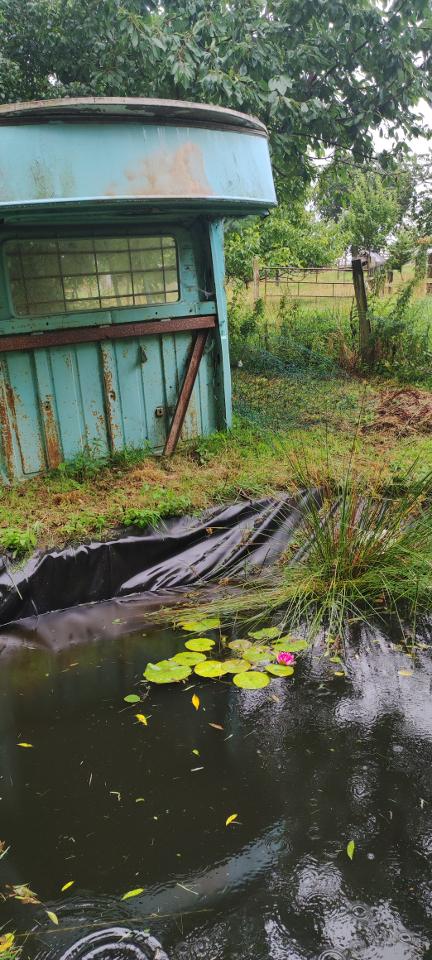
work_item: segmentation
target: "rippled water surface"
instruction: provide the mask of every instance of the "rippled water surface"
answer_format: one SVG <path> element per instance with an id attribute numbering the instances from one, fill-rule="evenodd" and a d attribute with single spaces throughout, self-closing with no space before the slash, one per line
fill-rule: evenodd
<path id="1" fill-rule="evenodd" d="M 262 692 L 240 691 L 227 682 L 204 682 L 152 689 L 141 706 L 127 706 L 123 696 L 146 688 L 138 685 L 147 661 L 169 656 L 183 645 L 183 638 L 160 630 L 154 633 L 93 641 L 56 653 L 24 649 L 2 663 L 0 679 L 1 772 L 0 837 L 11 850 L 0 860 L 0 885 L 27 883 L 42 901 L 40 906 L 8 900 L 1 905 L 0 921 L 23 935 L 25 960 L 45 960 L 78 955 L 104 958 L 102 927 L 150 930 L 173 960 L 349 960 L 410 960 L 432 956 L 432 715 L 430 655 L 425 651 L 414 666 L 382 638 L 360 644 L 349 681 L 339 677 L 317 656 L 299 666 L 293 680 L 276 680 Z M 108 954 L 117 958 L 140 956 L 138 934 L 131 941 Z M 73 943 L 100 933 L 84 953 L 73 953 Z M 144 887 L 142 895 L 122 901 L 124 892 Z M 149 716 L 148 727 L 135 721 L 136 711 Z M 351 839 L 356 842 L 352 863 L 345 850 Z M 45 910 L 56 912 L 60 926 L 52 925 Z M 193 692 L 200 694 L 199 711 L 190 703 Z M 238 820 L 226 828 L 225 821 L 234 812 Z M 401 676 L 399 670 L 413 669 L 413 676 Z M 62 894 L 61 887 L 73 879 L 73 885 Z"/>

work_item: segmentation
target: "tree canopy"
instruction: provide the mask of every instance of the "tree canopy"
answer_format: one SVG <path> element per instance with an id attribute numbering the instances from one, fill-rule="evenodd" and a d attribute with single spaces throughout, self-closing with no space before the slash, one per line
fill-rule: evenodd
<path id="1" fill-rule="evenodd" d="M 405 137 L 420 132 L 421 124 L 415 112 L 415 103 L 432 94 L 432 0 L 270 0 L 265 4 L 258 0 L 166 0 L 162 3 L 142 0 L 0 0 L 0 101 L 67 96 L 151 96 L 208 101 L 257 114 L 269 127 L 275 171 L 286 189 L 298 189 L 311 175 L 310 153 L 336 145 L 360 159 L 372 152 L 372 132 L 384 124 L 399 139 L 396 150 L 403 150 Z"/>

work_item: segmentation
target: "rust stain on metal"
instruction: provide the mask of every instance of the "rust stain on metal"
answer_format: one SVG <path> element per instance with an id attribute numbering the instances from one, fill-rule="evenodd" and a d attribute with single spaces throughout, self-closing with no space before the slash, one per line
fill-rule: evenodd
<path id="1" fill-rule="evenodd" d="M 10 403 L 8 399 L 8 386 L 5 382 L 4 389 L 0 387 L 0 421 L 3 449 L 8 477 L 12 479 L 14 472 L 14 458 L 13 435 L 10 424 L 10 415 L 14 417 L 15 413 L 14 402 L 12 410 L 10 408 Z"/>
<path id="2" fill-rule="evenodd" d="M 69 328 L 34 334 L 17 334 L 0 336 L 0 353 L 25 349 L 33 349 L 77 343 L 119 340 L 150 335 L 157 335 L 201 329 L 210 329 L 216 326 L 216 315 L 199 316 L 176 318 L 160 321 L 148 321 L 132 323 L 125 323 L 96 327 Z"/>
<path id="3" fill-rule="evenodd" d="M 112 404 L 116 399 L 116 392 L 113 387 L 112 372 L 109 365 L 108 358 L 102 349 L 102 369 L 104 389 L 105 411 L 106 419 L 103 423 L 104 433 L 107 427 L 109 444 L 112 453 L 115 449 L 115 442 L 117 437 L 121 438 L 121 434 L 119 426 L 114 417 L 114 413 Z"/>
<path id="4" fill-rule="evenodd" d="M 134 196 L 209 196 L 215 194 L 206 174 L 202 151 L 198 145 L 192 142 L 187 142 L 173 153 L 165 151 L 157 151 L 141 159 L 134 167 L 126 168 L 124 172 L 128 185 L 127 193 Z M 117 182 L 113 181 L 107 186 L 106 196 L 113 196 L 124 195 L 124 188 Z"/>
<path id="5" fill-rule="evenodd" d="M 41 404 L 45 438 L 47 460 L 49 468 L 54 468 L 58 467 L 62 459 L 62 455 L 57 426 L 52 404 L 52 398 L 48 397 Z"/>

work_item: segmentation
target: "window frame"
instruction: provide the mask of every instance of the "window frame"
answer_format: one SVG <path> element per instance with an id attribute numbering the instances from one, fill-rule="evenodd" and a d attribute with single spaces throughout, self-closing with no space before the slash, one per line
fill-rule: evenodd
<path id="1" fill-rule="evenodd" d="M 182 275 L 179 239 L 176 231 L 168 229 L 164 230 L 141 231 L 107 230 L 88 231 L 64 230 L 48 233 L 42 228 L 40 232 L 33 230 L 31 236 L 18 234 L 5 236 L 1 242 L 1 256 L 4 280 L 8 303 L 10 320 L 27 323 L 34 323 L 58 320 L 63 327 L 69 325 L 63 321 L 78 318 L 93 317 L 97 318 L 123 311 L 157 311 L 162 308 L 175 309 L 182 301 Z M 82 309 L 68 310 L 46 313 L 33 313 L 19 314 L 14 301 L 12 286 L 13 278 L 11 278 L 7 263 L 7 244 L 31 239 L 49 242 L 51 240 L 87 240 L 97 244 L 97 240 L 112 240 L 153 239 L 161 241 L 168 239 L 173 241 L 175 252 L 175 265 L 178 295 L 176 300 L 138 304 L 134 303 L 89 307 Z M 59 279 L 63 282 L 64 276 L 59 272 Z M 98 277 L 98 271 L 88 276 Z M 94 323 L 101 324 L 102 320 L 95 319 Z M 134 271 L 130 270 L 129 275 L 132 279 Z M 164 277 L 165 270 L 160 270 L 161 276 Z M 99 296 L 100 300 L 110 298 Z M 128 246 L 127 251 L 130 258 L 130 250 Z M 82 325 L 86 325 L 84 319 Z"/>

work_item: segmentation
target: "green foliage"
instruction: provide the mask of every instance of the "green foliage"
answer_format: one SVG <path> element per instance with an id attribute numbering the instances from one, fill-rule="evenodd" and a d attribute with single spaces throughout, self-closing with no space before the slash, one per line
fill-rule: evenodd
<path id="1" fill-rule="evenodd" d="M 34 525 L 32 529 L 29 527 L 25 530 L 14 527 L 7 527 L 0 530 L 0 546 L 5 550 L 10 552 L 14 560 L 20 559 L 33 550 L 36 545 L 37 537 L 37 529 Z"/>
<path id="2" fill-rule="evenodd" d="M 412 465 L 387 497 L 379 496 L 358 481 L 357 466 L 352 456 L 342 484 L 336 487 L 330 475 L 321 485 L 319 492 L 305 504 L 298 533 L 297 555 L 287 554 L 278 571 L 274 569 L 255 583 L 249 582 L 234 595 L 217 601 L 218 610 L 225 617 L 234 617 L 238 625 L 244 617 L 266 624 L 276 615 L 291 627 L 301 626 L 313 640 L 323 628 L 341 644 L 349 623 L 355 620 L 370 623 L 380 618 L 396 615 L 400 622 L 430 612 L 432 605 L 432 471 L 415 480 Z M 314 480 L 307 463 L 297 461 L 299 488 L 313 490 Z M 267 662 L 264 654 L 258 648 L 256 657 L 251 655 L 255 648 L 242 654 L 261 668 Z M 285 652 L 298 651 L 308 644 L 287 640 Z M 275 642 L 269 659 L 274 660 L 281 643 Z M 211 612 L 212 604 L 205 604 L 202 611 Z M 332 663 L 340 662 L 333 656 Z"/>
<path id="3" fill-rule="evenodd" d="M 357 171 L 352 174 L 353 185 L 349 197 L 349 206 L 345 211 L 341 221 L 351 246 L 358 250 L 379 251 L 385 248 L 389 234 L 397 224 L 399 216 L 399 206 L 396 190 L 391 190 L 383 181 L 382 177 L 370 171 L 366 172 Z"/>
<path id="4" fill-rule="evenodd" d="M 251 281 L 253 273 L 253 260 L 257 258 L 261 266 L 283 266 L 288 265 L 305 267 L 330 265 L 343 254 L 346 244 L 346 238 L 343 229 L 338 224 L 318 219 L 314 214 L 299 202 L 289 208 L 283 205 L 272 211 L 265 220 L 249 222 L 228 230 L 225 238 L 226 270 L 228 278 L 240 280 L 246 283 Z"/>
<path id="5" fill-rule="evenodd" d="M 141 528 L 145 528 L 149 526 L 155 526 L 165 517 L 182 515 L 191 507 L 191 502 L 189 497 L 177 493 L 173 490 L 147 484 L 142 487 L 142 492 L 149 502 L 149 506 L 143 507 L 131 507 L 126 510 L 123 517 L 123 522 L 126 526 L 133 525 Z"/>
<path id="6" fill-rule="evenodd" d="M 87 537 L 93 534 L 100 536 L 107 524 L 107 515 L 84 509 L 75 514 L 71 514 L 68 520 L 63 526 L 63 533 L 68 539 L 79 540 Z"/>
<path id="7" fill-rule="evenodd" d="M 429 97 L 431 61 L 429 4 L 422 0 L 406 4 L 365 0 L 321 0 L 319 7 L 311 0 L 271 0 L 264 7 L 255 0 L 236 0 L 228 6 L 223 0 L 187 0 L 145 5 L 139 0 L 37 0 L 0 0 L 0 95 L 4 100 L 86 95 L 172 97 L 227 105 L 259 115 L 269 125 L 276 173 L 288 194 L 299 188 L 310 175 L 309 147 L 317 150 L 336 141 L 342 149 L 351 149 L 356 160 L 372 149 L 372 133 L 384 123 L 399 139 L 395 151 L 404 150 L 404 139 L 420 130 L 420 120 L 411 108 L 422 96 Z"/>
<path id="8" fill-rule="evenodd" d="M 188 678 L 192 671 L 199 678 L 212 680 L 231 679 L 236 687 L 253 690 L 262 689 L 270 683 L 271 677 L 286 678 L 294 673 L 294 656 L 291 660 L 290 666 L 278 662 L 281 652 L 281 640 L 278 645 L 263 647 L 246 640 L 236 640 L 221 649 L 219 659 L 207 658 L 205 654 L 190 653 L 193 641 L 187 641 L 185 645 L 189 650 L 181 651 L 168 660 L 148 664 L 144 673 L 144 678 L 151 683 L 162 684 L 177 682 Z M 273 637 L 280 637 L 281 630 L 275 627 L 263 631 Z M 231 655 L 231 650 L 237 651 L 241 649 L 245 660 Z M 303 651 L 308 645 L 303 641 L 298 641 L 298 650 Z M 200 650 L 209 650 L 204 646 L 205 638 L 200 638 Z M 134 702 L 132 694 L 124 698 L 128 702 Z M 194 706 L 199 710 L 199 698 Z M 214 646 L 214 641 L 208 640 L 209 645 Z"/>
<path id="9" fill-rule="evenodd" d="M 418 237 L 416 231 L 411 228 L 402 227 L 396 234 L 394 238 L 388 247 L 389 258 L 387 262 L 387 268 L 400 271 L 402 275 L 403 267 L 413 260 L 415 256 Z"/>

